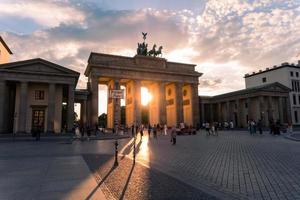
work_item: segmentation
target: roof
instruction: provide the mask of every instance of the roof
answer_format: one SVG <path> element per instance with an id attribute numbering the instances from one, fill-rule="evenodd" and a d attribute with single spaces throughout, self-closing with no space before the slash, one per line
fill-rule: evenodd
<path id="1" fill-rule="evenodd" d="M 8 46 L 5 42 L 1 36 L 0 37 L 0 41 L 6 49 L 10 54 L 13 54 L 11 50 L 10 50 Z"/>
<path id="2" fill-rule="evenodd" d="M 258 86 L 253 87 L 240 90 L 239 90 L 232 92 L 227 93 L 214 96 L 212 97 L 215 98 L 219 98 L 230 97 L 244 94 L 253 93 L 259 91 L 263 91 L 271 88 L 275 86 L 281 88 L 282 90 L 287 92 L 287 93 L 291 91 L 291 89 L 278 82 L 273 82 L 275 83 L 271 83 Z"/>
<path id="3" fill-rule="evenodd" d="M 0 70 L 14 70 L 15 68 L 19 68 L 25 66 L 34 64 L 39 63 L 43 64 L 57 71 L 59 71 L 66 75 L 66 76 L 70 76 L 76 78 L 76 85 L 80 75 L 80 73 L 65 67 L 52 62 L 46 60 L 41 58 L 35 58 L 33 59 L 25 60 L 13 62 L 2 64 L 0 64 Z M 55 74 L 48 72 L 50 73 L 46 72 L 50 75 L 55 75 Z"/>
<path id="4" fill-rule="evenodd" d="M 246 78 L 254 76 L 259 74 L 266 73 L 271 71 L 276 70 L 287 67 L 293 68 L 300 69 L 300 65 L 300 61 L 297 62 L 299 62 L 296 66 L 295 64 L 290 64 L 286 62 L 281 64 L 280 66 L 276 66 L 276 65 L 271 68 L 267 68 L 264 70 L 259 70 L 259 72 L 254 72 L 251 74 L 245 74 L 244 78 Z"/>
<path id="5" fill-rule="evenodd" d="M 192 64 L 175 62 L 171 62 L 167 61 L 168 60 L 164 58 L 147 56 L 136 55 L 132 57 L 117 55 L 101 53 L 91 52 L 89 57 L 88 60 L 88 64 L 84 73 L 88 77 L 92 68 L 92 67 L 99 66 L 105 67 L 113 66 L 128 67 L 135 68 L 141 70 L 140 66 L 139 68 L 140 63 L 144 63 L 149 61 L 150 68 L 154 69 L 159 67 L 160 71 L 164 68 L 173 69 L 177 67 L 184 68 L 186 71 L 194 73 L 196 75 L 201 76 L 202 74 L 195 71 L 195 68 L 196 64 Z"/>

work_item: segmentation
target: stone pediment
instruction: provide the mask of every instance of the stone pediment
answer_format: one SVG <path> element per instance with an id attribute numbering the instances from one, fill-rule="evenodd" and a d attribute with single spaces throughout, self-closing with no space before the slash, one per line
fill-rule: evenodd
<path id="1" fill-rule="evenodd" d="M 64 75 L 70 75 L 79 76 L 79 73 L 64 67 L 48 61 L 38 58 L 37 59 L 33 59 L 29 60 L 21 61 L 0 65 L 0 70 L 4 70 L 18 72 L 26 72 L 31 73 L 29 72 L 36 73 Z"/>
<path id="2" fill-rule="evenodd" d="M 260 90 L 267 91 L 282 92 L 286 92 L 290 91 L 290 88 L 287 87 L 277 82 L 273 83 L 266 85 L 261 86 Z"/>

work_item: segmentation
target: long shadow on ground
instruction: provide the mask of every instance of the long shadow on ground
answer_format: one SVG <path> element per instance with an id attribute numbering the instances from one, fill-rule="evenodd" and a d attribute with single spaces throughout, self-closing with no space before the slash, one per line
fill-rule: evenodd
<path id="1" fill-rule="evenodd" d="M 131 199 L 135 200 L 152 199 L 158 200 L 163 199 L 216 199 L 216 197 L 210 195 L 181 181 L 154 169 L 150 169 L 137 163 L 134 166 L 132 160 L 125 158 L 119 161 L 119 166 L 112 171 L 114 160 L 111 155 L 105 155 L 85 154 L 83 157 L 90 169 L 94 174 L 99 184 L 98 185 L 104 183 L 105 187 L 101 188 L 106 196 L 112 195 L 115 199 Z"/>

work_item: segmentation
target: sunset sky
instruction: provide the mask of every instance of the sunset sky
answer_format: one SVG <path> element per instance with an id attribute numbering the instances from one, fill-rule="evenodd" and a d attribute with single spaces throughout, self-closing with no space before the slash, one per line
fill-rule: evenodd
<path id="1" fill-rule="evenodd" d="M 148 32 L 147 41 L 151 47 L 154 43 L 164 46 L 163 57 L 170 61 L 186 62 L 197 64 L 196 70 L 205 74 L 200 78 L 199 95 L 213 95 L 244 88 L 244 74 L 285 62 L 296 62 L 300 57 L 300 0 L 206 0 L 185 0 L 153 0 L 149 1 L 135 0 L 88 0 L 84 1 L 74 0 L 46 0 L 42 1 L 34 0 L 0 0 L 0 35 L 4 38 L 14 54 L 11 61 L 15 61 L 40 57 L 78 71 L 83 72 L 86 66 L 88 57 L 91 51 L 129 56 L 135 56 L 137 43 L 142 40 L 141 32 Z M 77 88 L 85 88 L 86 78 L 82 74 Z"/>

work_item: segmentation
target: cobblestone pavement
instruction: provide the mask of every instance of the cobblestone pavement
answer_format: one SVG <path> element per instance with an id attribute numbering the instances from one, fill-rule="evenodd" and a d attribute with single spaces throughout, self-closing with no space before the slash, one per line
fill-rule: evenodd
<path id="1" fill-rule="evenodd" d="M 204 191 L 210 191 L 212 195 L 217 191 L 222 193 L 235 195 L 239 198 L 254 199 L 300 199 L 300 146 L 299 142 L 288 140 L 280 136 L 272 136 L 267 133 L 251 136 L 247 132 L 237 131 L 230 132 L 228 131 L 219 132 L 219 136 L 208 136 L 202 131 L 195 136 L 178 136 L 176 146 L 170 145 L 170 138 L 167 136 L 160 136 L 157 140 L 152 138 L 144 137 L 142 141 L 137 140 L 137 161 L 148 167 L 153 168 L 177 178 Z M 132 142 L 122 150 L 122 154 L 132 157 Z"/>
<path id="2" fill-rule="evenodd" d="M 137 163 L 133 164 L 132 160 L 125 157 L 119 158 L 119 167 L 113 168 L 114 160 L 111 156 L 90 154 L 87 154 L 82 156 L 96 177 L 98 184 L 94 191 L 97 191 L 100 187 L 102 191 L 104 191 L 108 199 L 128 199 L 132 200 L 153 199 L 157 200 L 162 199 L 170 199 L 174 200 L 178 199 L 203 199 L 212 200 L 216 198 L 201 191 L 172 177 L 160 172 L 160 171 L 154 169 L 150 169 Z"/>

